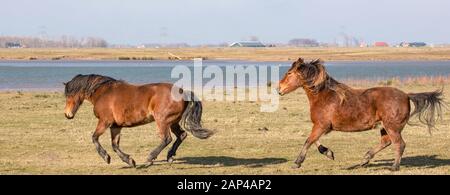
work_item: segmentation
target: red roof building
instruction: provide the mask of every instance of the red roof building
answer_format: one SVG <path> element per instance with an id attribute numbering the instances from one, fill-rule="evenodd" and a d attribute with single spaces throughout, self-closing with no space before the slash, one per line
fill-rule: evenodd
<path id="1" fill-rule="evenodd" d="M 388 47 L 389 46 L 388 43 L 384 42 L 375 42 L 374 45 L 376 47 Z"/>

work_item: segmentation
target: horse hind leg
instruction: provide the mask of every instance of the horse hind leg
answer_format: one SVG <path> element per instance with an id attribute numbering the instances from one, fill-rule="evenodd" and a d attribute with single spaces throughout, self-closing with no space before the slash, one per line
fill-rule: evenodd
<path id="1" fill-rule="evenodd" d="M 371 159 L 373 159 L 376 154 L 390 145 L 391 145 L 391 141 L 389 136 L 384 128 L 383 127 L 380 131 L 381 137 L 379 145 L 376 146 L 370 150 L 365 154 L 363 162 L 358 166 L 362 166 L 361 167 L 368 165 Z"/>
<path id="2" fill-rule="evenodd" d="M 121 132 L 122 127 L 112 127 L 110 128 L 111 132 L 111 137 L 112 147 L 113 149 L 118 155 L 121 159 L 122 161 L 126 163 L 132 167 L 136 167 L 136 164 L 134 160 L 127 154 L 122 151 L 121 150 L 119 146 L 120 142 Z"/>
<path id="3" fill-rule="evenodd" d="M 364 167 L 368 165 L 371 159 L 373 159 L 375 155 L 376 154 L 390 145 L 391 143 L 390 137 L 388 135 L 385 129 L 383 127 L 380 131 L 381 136 L 380 143 L 376 146 L 370 150 L 366 153 L 362 162 L 356 165 L 354 165 L 346 169 L 354 169 L 360 167 Z"/>
<path id="4" fill-rule="evenodd" d="M 401 129 L 397 130 L 398 129 L 391 129 L 389 127 L 387 132 L 393 144 L 395 151 L 395 159 L 393 164 L 391 168 L 389 169 L 392 171 L 398 171 L 400 168 L 400 164 L 403 153 L 406 146 L 406 145 L 401 135 Z"/>
<path id="5" fill-rule="evenodd" d="M 181 129 L 180 125 L 177 123 L 176 123 L 171 126 L 171 130 L 175 135 L 177 138 L 176 140 L 169 151 L 168 152 L 167 157 L 167 161 L 170 163 L 172 163 L 174 159 L 173 158 L 176 154 L 176 152 L 178 148 L 183 141 L 187 136 L 187 133 Z"/>
<path id="6" fill-rule="evenodd" d="M 148 164 L 146 165 L 151 165 L 153 164 L 153 160 L 155 160 L 160 153 L 166 146 L 170 144 L 172 140 L 169 129 L 169 124 L 161 122 L 157 122 L 157 127 L 159 131 L 159 135 L 161 140 L 160 144 L 149 154 L 148 159 L 147 158 Z"/>

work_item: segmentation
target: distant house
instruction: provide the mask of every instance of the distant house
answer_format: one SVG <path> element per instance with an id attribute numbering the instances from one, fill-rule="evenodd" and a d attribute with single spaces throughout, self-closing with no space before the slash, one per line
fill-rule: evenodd
<path id="1" fill-rule="evenodd" d="M 6 42 L 5 45 L 6 48 L 20 48 L 23 46 L 19 43 L 15 42 Z"/>
<path id="2" fill-rule="evenodd" d="M 408 42 L 402 42 L 398 45 L 401 47 L 409 47 L 410 46 Z"/>
<path id="3" fill-rule="evenodd" d="M 246 41 L 244 42 L 235 42 L 229 45 L 229 47 L 266 47 L 265 45 L 258 41 Z"/>
<path id="4" fill-rule="evenodd" d="M 375 42 L 374 45 L 376 47 L 388 47 L 389 46 L 388 43 L 384 42 Z"/>
<path id="5" fill-rule="evenodd" d="M 422 47 L 426 46 L 426 43 L 422 42 L 412 42 L 408 44 L 411 46 L 409 47 Z"/>
<path id="6" fill-rule="evenodd" d="M 427 45 L 426 43 L 422 42 L 402 42 L 398 45 L 401 47 L 423 47 Z"/>
<path id="7" fill-rule="evenodd" d="M 359 45 L 359 47 L 369 47 L 369 45 L 367 43 L 363 42 L 362 41 Z"/>

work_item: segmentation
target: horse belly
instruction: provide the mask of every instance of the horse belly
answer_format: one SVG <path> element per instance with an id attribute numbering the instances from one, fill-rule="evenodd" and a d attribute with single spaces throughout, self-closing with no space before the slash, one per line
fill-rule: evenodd
<path id="1" fill-rule="evenodd" d="M 132 127 L 147 124 L 152 122 L 155 120 L 152 114 L 150 114 L 144 111 L 139 111 L 141 112 L 135 112 L 129 113 L 131 112 L 124 112 L 126 113 L 122 119 L 116 120 L 116 124 L 123 127 Z"/>
<path id="2" fill-rule="evenodd" d="M 336 118 L 332 124 L 333 130 L 339 131 L 352 132 L 364 131 L 374 129 L 379 124 L 379 120 L 375 119 L 377 118 L 369 112 L 368 113 L 354 114 L 350 116 L 346 116 L 342 117 L 342 115 L 338 118 Z"/>
<path id="3" fill-rule="evenodd" d="M 337 131 L 350 132 L 356 132 L 370 130 L 375 128 L 381 123 L 375 122 L 371 123 L 360 123 L 344 124 L 340 124 L 333 126 L 333 130 Z"/>

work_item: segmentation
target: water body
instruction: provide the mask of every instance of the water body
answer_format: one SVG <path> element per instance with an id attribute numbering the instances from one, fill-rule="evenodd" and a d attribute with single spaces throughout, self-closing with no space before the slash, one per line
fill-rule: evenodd
<path id="1" fill-rule="evenodd" d="M 110 76 L 117 79 L 125 80 L 131 83 L 174 82 L 180 78 L 171 78 L 171 73 L 173 68 L 178 65 L 184 65 L 188 66 L 192 69 L 194 61 L 0 61 L 0 90 L 61 90 L 63 87 L 62 83 L 68 81 L 78 74 L 100 74 Z M 338 80 L 343 79 L 365 79 L 370 80 L 389 79 L 395 77 L 400 78 L 422 76 L 450 76 L 450 61 L 386 61 L 380 62 L 368 61 L 346 61 L 344 62 L 326 62 L 325 65 L 330 75 Z M 290 66 L 292 62 L 264 62 L 242 61 L 222 61 L 208 60 L 203 62 L 204 67 L 211 65 L 220 66 L 224 73 L 227 67 L 240 66 L 248 67 L 254 65 L 258 67 L 262 65 L 269 66 L 276 66 L 280 65 L 280 69 L 279 73 L 281 77 Z"/>

